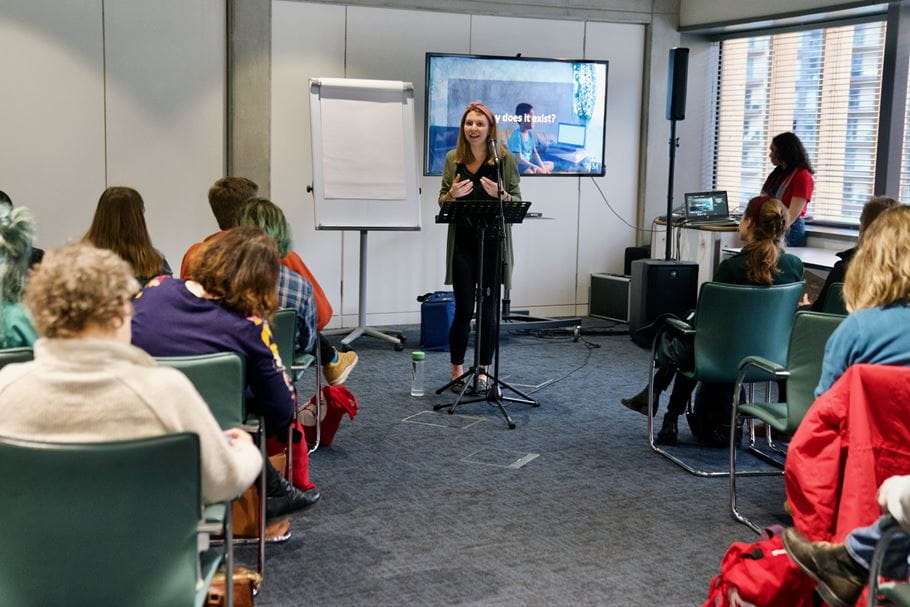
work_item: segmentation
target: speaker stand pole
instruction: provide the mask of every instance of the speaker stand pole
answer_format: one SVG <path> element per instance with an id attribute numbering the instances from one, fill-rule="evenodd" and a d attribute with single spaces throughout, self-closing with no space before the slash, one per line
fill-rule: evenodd
<path id="1" fill-rule="evenodd" d="M 672 258 L 671 254 L 672 232 L 672 221 L 675 165 L 676 149 L 678 146 L 678 140 L 676 136 L 676 120 L 671 118 L 670 125 L 669 154 L 668 188 L 666 224 L 665 260 L 669 262 Z"/>

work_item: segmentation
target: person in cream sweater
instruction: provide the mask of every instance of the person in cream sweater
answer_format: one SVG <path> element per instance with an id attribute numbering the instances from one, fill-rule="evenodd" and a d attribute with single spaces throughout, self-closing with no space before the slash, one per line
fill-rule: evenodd
<path id="1" fill-rule="evenodd" d="M 77 243 L 48 253 L 27 284 L 24 300 L 39 335 L 32 362 L 8 365 L 0 371 L 0 435 L 23 439 L 63 442 L 93 442 L 124 440 L 180 432 L 194 432 L 199 436 L 203 500 L 208 503 L 234 498 L 251 485 L 263 467 L 261 457 L 250 436 L 239 428 L 222 432 L 203 399 L 185 376 L 175 369 L 159 367 L 149 355 L 130 344 L 132 296 L 139 288 L 130 265 L 112 252 Z"/>

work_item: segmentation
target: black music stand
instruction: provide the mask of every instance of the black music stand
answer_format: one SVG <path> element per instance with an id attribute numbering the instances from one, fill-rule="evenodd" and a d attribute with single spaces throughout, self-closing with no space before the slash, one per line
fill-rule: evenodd
<path id="1" fill-rule="evenodd" d="M 501 274 L 502 268 L 501 253 L 503 233 L 506 224 L 521 223 L 531 203 L 527 201 L 504 201 L 500 200 L 454 201 L 443 202 L 436 223 L 450 223 L 474 228 L 477 232 L 477 287 L 475 299 L 476 321 L 473 362 L 472 366 L 461 375 L 435 391 L 440 394 L 459 381 L 464 380 L 465 385 L 453 404 L 434 405 L 434 411 L 446 408 L 452 415 L 459 405 L 477 402 L 488 402 L 496 405 L 507 422 L 509 429 L 514 429 L 515 425 L 502 403 L 514 402 L 535 406 L 540 404 L 514 387 L 499 379 L 499 333 L 501 293 Z M 493 308 L 496 320 L 493 334 L 495 358 L 493 373 L 482 371 L 479 360 L 481 336 L 483 329 L 483 302 L 488 297 L 495 297 Z M 496 234 L 496 274 L 493 292 L 489 294 L 484 293 L 483 265 L 485 236 L 488 230 Z M 477 390 L 477 376 L 482 373 L 487 376 L 487 394 L 479 394 Z M 473 386 L 476 398 L 464 399 L 469 385 Z M 502 396 L 503 387 L 522 397 L 516 398 Z"/>

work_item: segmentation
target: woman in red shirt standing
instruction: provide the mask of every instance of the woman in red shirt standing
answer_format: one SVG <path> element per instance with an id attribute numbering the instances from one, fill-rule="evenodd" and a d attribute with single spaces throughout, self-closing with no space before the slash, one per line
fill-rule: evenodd
<path id="1" fill-rule="evenodd" d="M 793 132 L 785 132 L 777 135 L 771 140 L 769 157 L 775 168 L 767 178 L 762 188 L 762 194 L 780 200 L 788 210 L 787 217 L 788 232 L 786 238 L 786 245 L 793 247 L 805 246 L 806 240 L 804 217 L 814 189 L 813 169 L 801 140 Z"/>

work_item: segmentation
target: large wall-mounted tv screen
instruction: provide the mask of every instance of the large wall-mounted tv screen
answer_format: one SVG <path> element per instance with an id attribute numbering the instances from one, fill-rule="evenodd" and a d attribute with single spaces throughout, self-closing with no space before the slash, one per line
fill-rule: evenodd
<path id="1" fill-rule="evenodd" d="M 447 151 L 455 147 L 461 118 L 466 106 L 473 101 L 485 103 L 495 114 L 500 142 L 509 148 L 519 162 L 519 169 L 523 175 L 604 176 L 605 127 L 608 61 L 571 60 L 427 53 L 426 63 L 426 97 L 424 175 L 441 175 Z"/>

